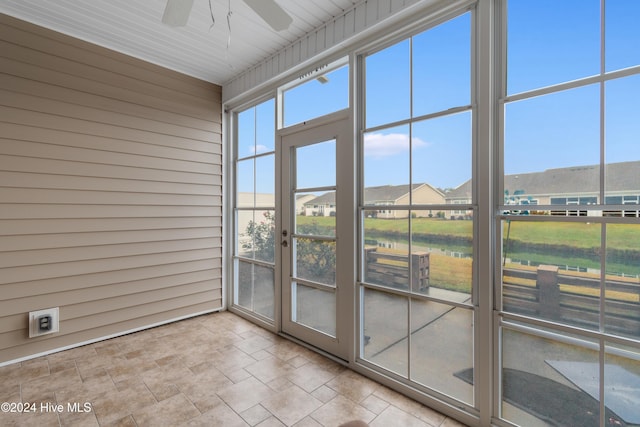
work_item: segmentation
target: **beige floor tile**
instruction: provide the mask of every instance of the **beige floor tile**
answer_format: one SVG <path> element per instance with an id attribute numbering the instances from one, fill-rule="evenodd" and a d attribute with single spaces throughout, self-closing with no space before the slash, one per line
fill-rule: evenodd
<path id="1" fill-rule="evenodd" d="M 192 382 L 190 383 L 186 383 L 180 386 L 180 389 L 185 396 L 190 400 L 201 413 L 205 413 L 218 406 L 224 404 L 223 400 L 218 395 L 219 387 L 206 382 Z"/>
<path id="2" fill-rule="evenodd" d="M 280 392 L 285 390 L 293 386 L 294 386 L 294 384 L 286 378 L 282 377 L 279 377 L 267 383 L 267 384 L 272 390 L 276 392 Z"/>
<path id="3" fill-rule="evenodd" d="M 44 412 L 37 410 L 36 412 L 28 413 L 4 413 L 0 414 L 0 419 L 2 427 L 59 427 L 60 425 L 58 414 L 50 412 Z"/>
<path id="4" fill-rule="evenodd" d="M 324 403 L 328 402 L 337 396 L 337 392 L 334 390 L 324 385 L 314 390 L 311 394 L 316 398 Z"/>
<path id="5" fill-rule="evenodd" d="M 360 419 L 373 425 L 424 425 L 458 427 L 462 425 L 301 346 L 280 337 L 228 312 L 224 312 L 186 320 L 0 368 L 0 401 L 36 400 L 40 403 L 78 404 L 91 403 L 90 413 L 72 413 L 0 414 L 0 426 L 98 426 L 102 427 L 177 426 L 222 426 L 226 427 L 259 426 L 334 427 L 347 420 Z"/>
<path id="6" fill-rule="evenodd" d="M 217 406 L 211 410 L 191 420 L 185 424 L 188 427 L 248 427 L 249 425 L 235 412 L 231 408 L 224 404 Z"/>
<path id="7" fill-rule="evenodd" d="M 0 402 L 16 402 L 21 401 L 20 386 L 20 382 L 12 383 L 8 383 L 0 382 Z"/>
<path id="8" fill-rule="evenodd" d="M 182 425 L 201 415 L 200 411 L 182 394 L 178 394 L 154 405 L 149 406 L 140 410 L 134 410 L 133 417 L 139 427 L 158 427 L 165 426 L 170 427 Z"/>
<path id="9" fill-rule="evenodd" d="M 450 418 L 446 418 L 442 424 L 438 427 L 466 427 L 465 425 L 457 421 Z"/>
<path id="10" fill-rule="evenodd" d="M 291 387 L 278 393 L 262 401 L 261 404 L 272 414 L 287 426 L 291 426 L 307 416 L 320 407 L 323 403 L 306 392 L 302 389 L 296 386 Z"/>
<path id="11" fill-rule="evenodd" d="M 369 379 L 365 378 L 354 372 L 349 370 L 345 370 L 326 384 L 328 386 L 344 396 L 358 403 L 365 399 L 373 393 L 379 388 L 379 385 Z"/>
<path id="12" fill-rule="evenodd" d="M 101 376 L 84 381 L 80 384 L 71 388 L 55 391 L 56 401 L 63 404 L 80 402 L 81 403 L 87 402 L 91 403 L 96 399 L 104 395 L 111 393 L 115 393 L 118 391 L 115 385 L 109 376 Z"/>
<path id="13" fill-rule="evenodd" d="M 400 409 L 426 422 L 431 425 L 438 426 L 445 420 L 445 416 L 419 403 L 385 387 L 381 387 L 376 390 L 375 395 L 379 397 Z"/>
<path id="14" fill-rule="evenodd" d="M 103 424 L 100 424 L 100 427 L 137 427 L 137 425 L 135 421 L 131 415 L 127 416 L 115 421 Z"/>
<path id="15" fill-rule="evenodd" d="M 94 400 L 93 407 L 97 418 L 100 424 L 112 422 L 133 414 L 134 411 L 138 411 L 146 407 L 154 405 L 157 403 L 150 391 L 143 385 L 132 386 L 121 391 L 114 393 L 106 394 Z"/>
<path id="16" fill-rule="evenodd" d="M 89 409 L 87 412 L 65 411 L 59 414 L 60 425 L 64 427 L 100 427 L 96 417 L 94 413 Z"/>
<path id="17" fill-rule="evenodd" d="M 429 424 L 422 420 L 408 413 L 401 410 L 394 406 L 390 406 L 386 409 L 371 422 L 370 423 L 370 427 L 385 427 L 392 426 L 415 427 L 433 427 L 433 425 Z"/>
<path id="18" fill-rule="evenodd" d="M 82 380 L 76 368 L 74 368 L 54 373 L 47 376 L 42 376 L 26 382 L 22 382 L 21 389 L 22 397 L 23 401 L 34 402 L 44 401 L 45 397 L 57 391 L 72 389 L 81 385 Z"/>
<path id="19" fill-rule="evenodd" d="M 273 356 L 253 363 L 243 368 L 256 378 L 266 384 L 267 383 L 281 377 L 286 377 L 294 368 L 287 363 Z"/>
<path id="20" fill-rule="evenodd" d="M 241 342 L 235 345 L 236 347 L 250 355 L 259 351 L 264 350 L 272 346 L 273 342 L 262 337 L 258 335 L 252 334 L 251 338 L 247 338 Z"/>
<path id="21" fill-rule="evenodd" d="M 383 412 L 390 404 L 386 401 L 374 395 L 370 395 L 361 402 L 359 403 L 364 407 L 375 414 L 379 414 Z"/>
<path id="22" fill-rule="evenodd" d="M 267 386 L 262 383 L 258 380 L 252 377 L 241 382 L 227 387 L 218 392 L 218 394 L 225 402 L 231 408 L 238 413 L 240 413 L 254 406 L 272 395 L 273 391 Z"/>
<path id="23" fill-rule="evenodd" d="M 375 414 L 342 395 L 338 395 L 333 399 L 311 414 L 311 417 L 325 426 L 337 426 L 345 422 L 352 420 L 361 420 L 368 423 L 375 418 Z"/>
<path id="24" fill-rule="evenodd" d="M 272 416 L 257 425 L 256 427 L 284 427 L 287 426 L 275 417 Z"/>
<path id="25" fill-rule="evenodd" d="M 294 427 L 324 427 L 320 423 L 312 418 L 312 417 L 308 416 L 303 419 L 294 425 Z"/>
<path id="26" fill-rule="evenodd" d="M 240 415 L 249 425 L 254 426 L 272 416 L 272 414 L 265 408 L 261 405 L 257 405 L 247 410 L 242 412 Z"/>
<path id="27" fill-rule="evenodd" d="M 287 377 L 291 382 L 302 388 L 307 392 L 311 392 L 335 378 L 337 375 L 313 363 L 307 363 L 292 371 Z"/>

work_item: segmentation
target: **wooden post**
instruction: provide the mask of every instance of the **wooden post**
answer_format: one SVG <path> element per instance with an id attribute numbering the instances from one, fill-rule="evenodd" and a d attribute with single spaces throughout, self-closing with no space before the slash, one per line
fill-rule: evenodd
<path id="1" fill-rule="evenodd" d="M 376 247 L 365 247 L 364 252 L 364 267 L 363 272 L 364 270 L 364 276 L 363 280 L 366 281 L 370 278 L 369 277 L 371 270 L 371 263 L 373 262 L 373 258 L 372 253 L 375 253 L 377 249 Z"/>
<path id="2" fill-rule="evenodd" d="M 411 284 L 411 290 L 414 292 L 425 292 L 429 287 L 429 253 L 423 252 L 419 252 L 411 254 L 411 267 L 412 271 Z"/>
<path id="3" fill-rule="evenodd" d="M 560 320 L 560 291 L 558 281 L 558 266 L 543 265 L 539 265 L 537 272 L 536 287 L 538 288 L 539 296 L 538 295 L 539 311 L 540 317 L 551 320 Z"/>

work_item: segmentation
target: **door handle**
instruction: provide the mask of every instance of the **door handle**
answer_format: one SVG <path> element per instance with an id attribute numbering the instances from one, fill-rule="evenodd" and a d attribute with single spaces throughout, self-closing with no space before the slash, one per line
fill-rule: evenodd
<path id="1" fill-rule="evenodd" d="M 288 242 L 287 240 L 283 240 L 281 244 L 282 246 L 286 248 L 287 246 L 288 248 Z"/>

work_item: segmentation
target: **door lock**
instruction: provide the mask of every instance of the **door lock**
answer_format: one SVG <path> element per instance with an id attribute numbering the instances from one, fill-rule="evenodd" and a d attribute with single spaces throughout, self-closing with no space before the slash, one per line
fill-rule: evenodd
<path id="1" fill-rule="evenodd" d="M 285 238 L 288 234 L 287 230 L 283 230 L 282 233 L 282 234 Z"/>

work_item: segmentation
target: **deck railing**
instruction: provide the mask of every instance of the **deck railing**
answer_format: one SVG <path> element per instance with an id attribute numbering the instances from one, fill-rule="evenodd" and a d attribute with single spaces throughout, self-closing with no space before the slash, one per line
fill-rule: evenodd
<path id="1" fill-rule="evenodd" d="M 600 278 L 583 277 L 565 274 L 561 274 L 557 266 L 541 265 L 535 270 L 507 268 L 503 269 L 503 304 L 504 310 L 593 329 L 599 329 L 600 321 L 600 295 L 601 283 Z M 604 322 L 608 331 L 640 336 L 640 284 L 627 282 L 607 278 L 605 282 L 606 298 L 604 306 L 605 310 Z"/>
<path id="2" fill-rule="evenodd" d="M 418 252 L 406 255 L 383 251 L 379 251 L 377 247 L 365 248 L 365 280 L 372 283 L 385 285 L 397 288 L 405 288 L 409 287 L 414 292 L 425 292 L 429 286 L 429 253 L 425 252 Z M 409 273 L 409 262 L 411 266 L 411 273 Z"/>

